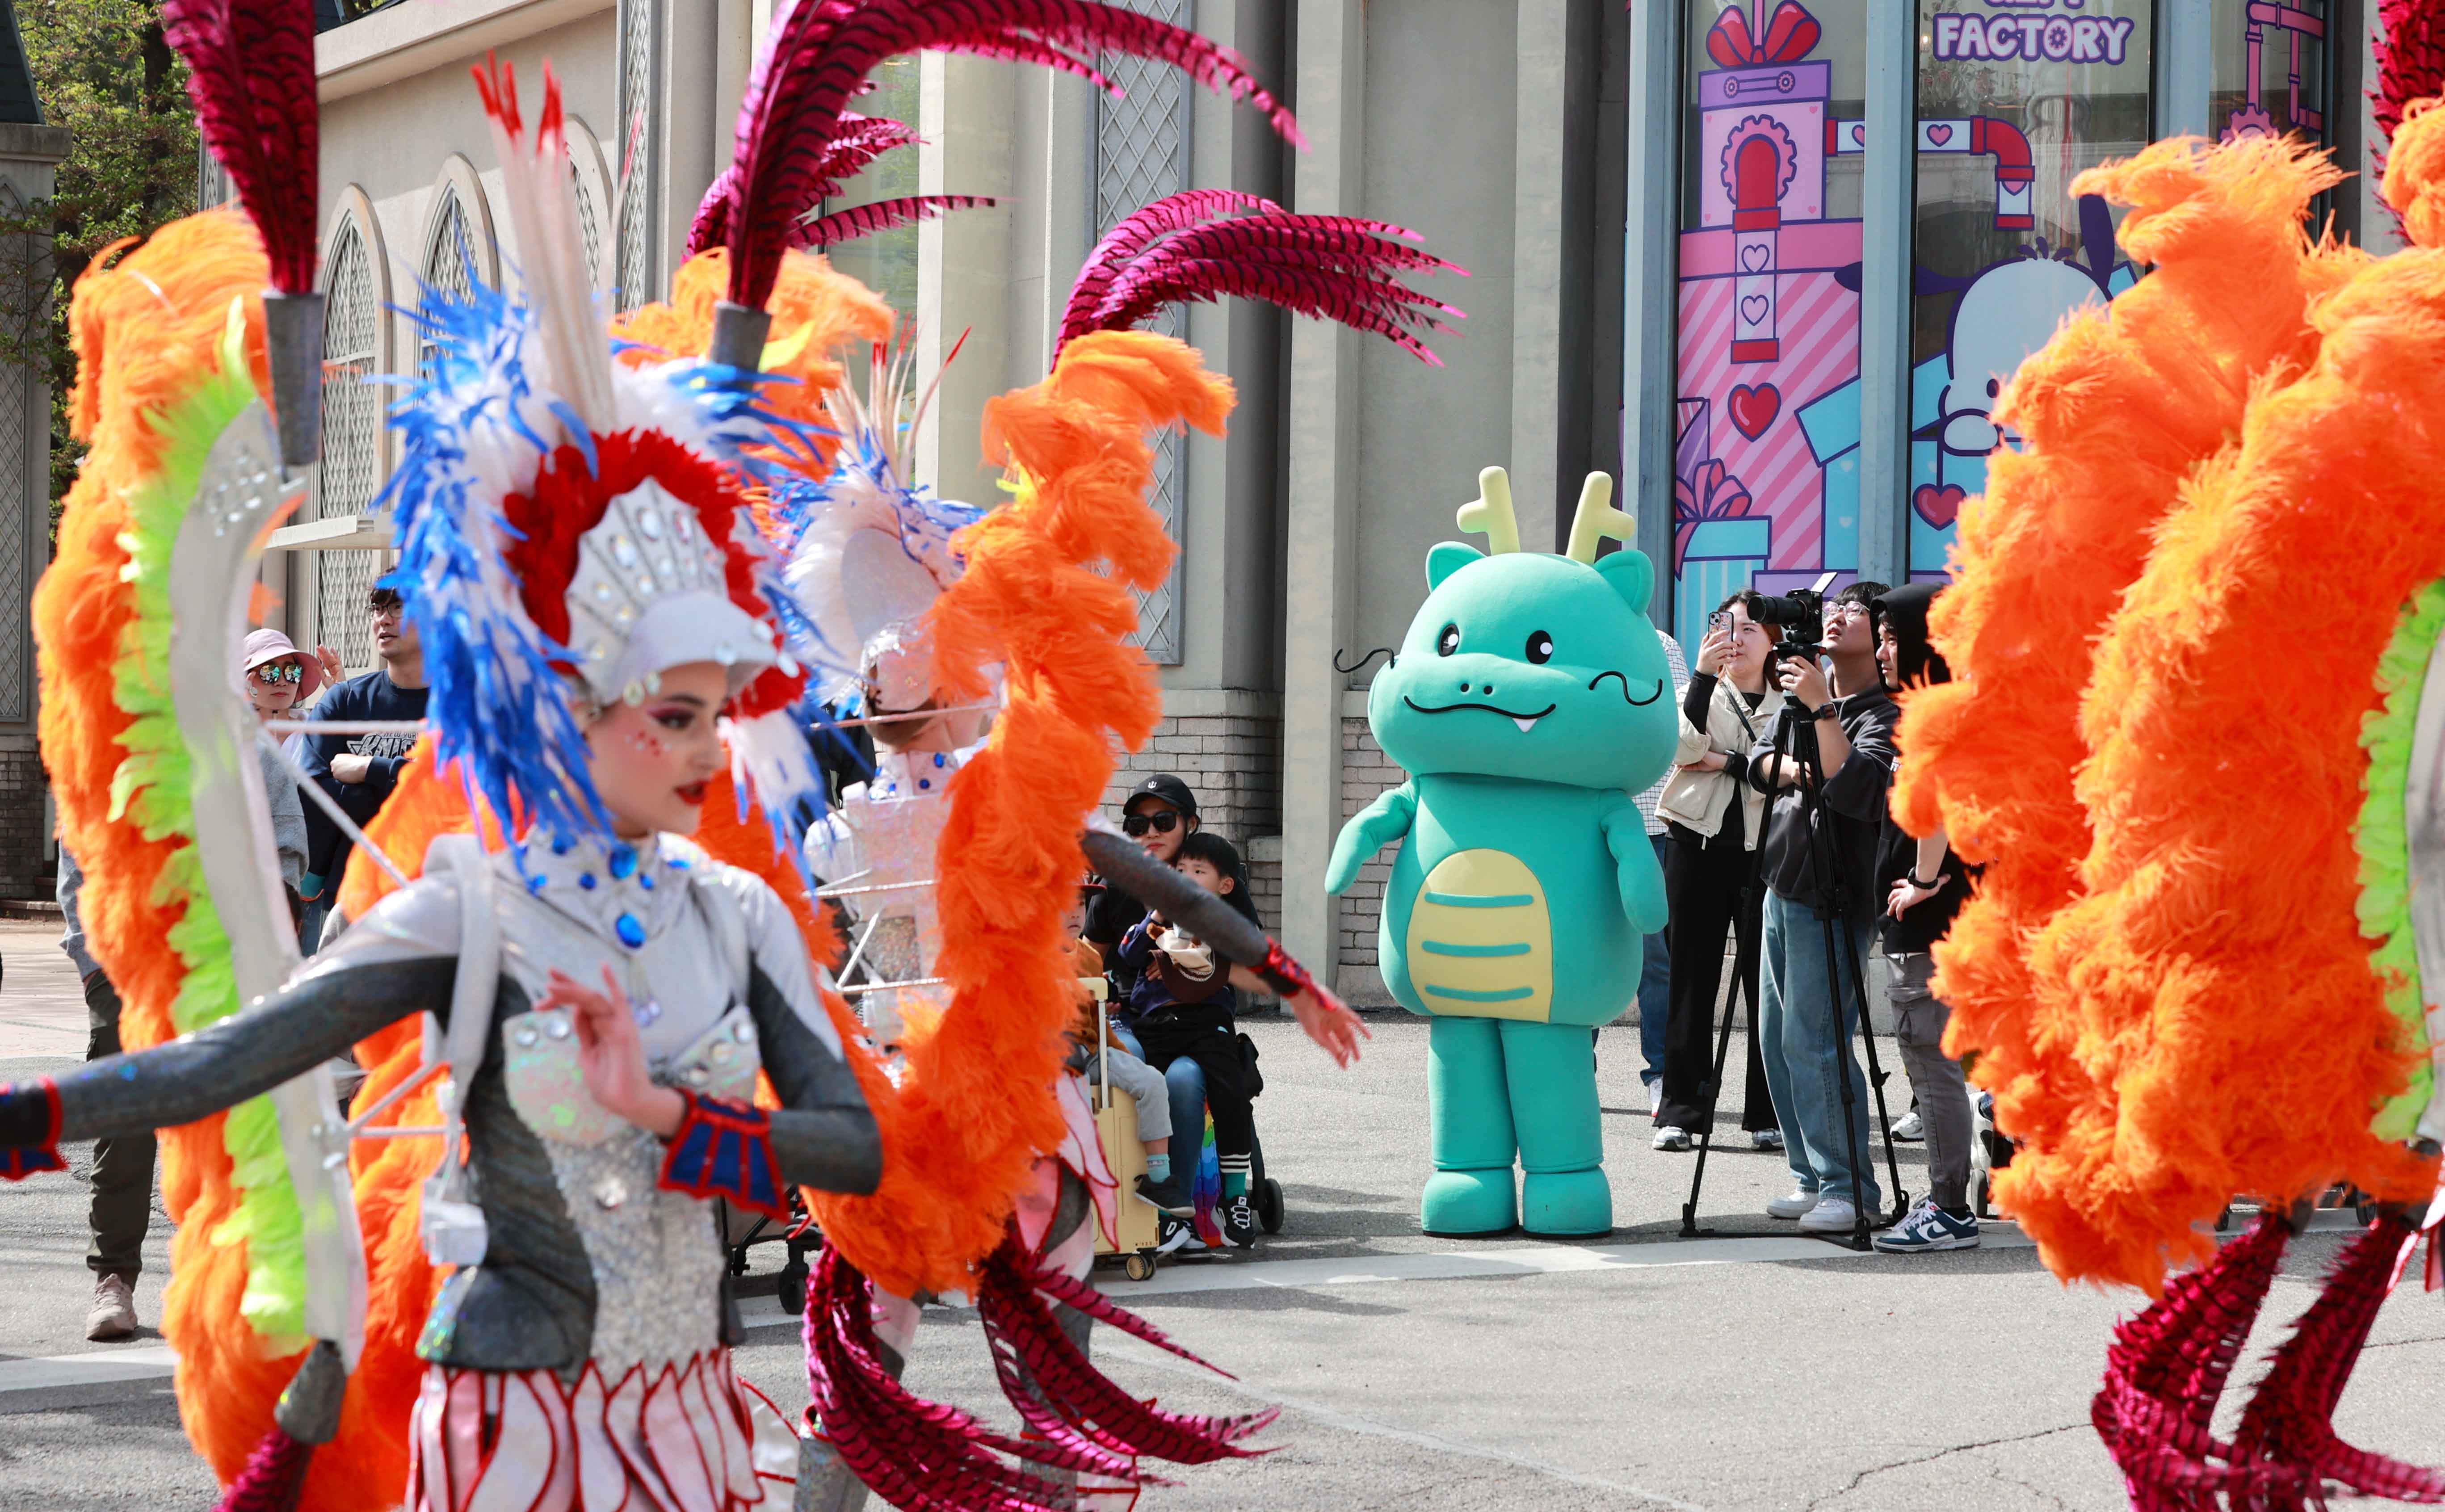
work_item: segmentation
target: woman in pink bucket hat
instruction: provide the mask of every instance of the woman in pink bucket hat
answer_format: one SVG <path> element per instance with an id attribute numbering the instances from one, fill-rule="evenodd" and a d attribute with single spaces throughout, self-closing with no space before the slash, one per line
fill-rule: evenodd
<path id="1" fill-rule="evenodd" d="M 242 678 L 247 695 L 260 720 L 283 719 L 310 698 L 324 681 L 324 669 L 317 658 L 300 650 L 287 635 L 273 628 L 252 630 L 243 644 Z M 296 891 L 307 859 L 307 832 L 296 775 L 278 751 L 278 741 L 266 731 L 258 739 L 258 752 L 283 881 L 289 890 L 292 923 L 299 907 Z"/>

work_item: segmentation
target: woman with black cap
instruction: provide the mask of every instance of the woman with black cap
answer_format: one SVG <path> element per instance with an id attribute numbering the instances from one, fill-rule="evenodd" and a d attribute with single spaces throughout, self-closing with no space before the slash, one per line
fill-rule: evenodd
<path id="1" fill-rule="evenodd" d="M 1155 860 L 1167 866 L 1173 863 L 1187 836 L 1202 828 L 1195 795 L 1183 779 L 1164 772 L 1145 777 L 1131 791 L 1123 807 L 1122 830 Z M 1091 894 L 1085 924 L 1085 938 L 1100 948 L 1119 992 L 1124 998 L 1134 984 L 1135 974 L 1116 954 L 1122 938 L 1147 915 L 1146 905 L 1129 893 L 1106 882 Z"/>
<path id="2" fill-rule="evenodd" d="M 1876 877 L 1884 904 L 1880 943 L 1892 968 L 1889 988 L 1900 1054 L 1925 1129 L 1932 1194 L 1874 1243 L 1887 1253 L 1916 1253 L 1972 1247 L 1980 1242 L 1977 1220 L 1968 1195 L 1973 1123 L 1963 1070 L 1940 1046 L 1950 1010 L 1931 989 L 1932 943 L 1944 937 L 1969 889 L 1968 874 L 1941 831 L 1924 837 L 1910 837 L 1889 814 L 1881 827 Z M 1949 667 L 1928 639 L 1928 610 L 1943 585 L 1913 584 L 1888 590 L 1874 601 L 1878 663 L 1886 682 L 1907 700 L 1907 688 L 1950 681 Z"/>

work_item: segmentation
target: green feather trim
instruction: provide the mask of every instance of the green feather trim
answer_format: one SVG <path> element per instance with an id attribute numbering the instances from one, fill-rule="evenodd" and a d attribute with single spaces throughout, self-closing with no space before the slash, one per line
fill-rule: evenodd
<path id="1" fill-rule="evenodd" d="M 211 901 L 195 844 L 190 755 L 178 730 L 166 673 L 174 627 L 168 588 L 172 552 L 215 442 L 255 398 L 242 348 L 242 307 L 234 307 L 217 369 L 187 396 L 146 418 L 164 443 L 159 470 L 130 494 L 130 529 L 120 538 L 130 558 L 122 575 L 132 588 L 135 613 L 124 634 L 115 679 L 115 700 L 133 719 L 120 742 L 127 753 L 113 780 L 111 817 L 133 823 L 147 839 L 182 841 L 162 868 L 153 903 L 184 910 L 168 931 L 168 943 L 186 969 L 170 1016 L 183 1035 L 232 1016 L 239 1006 L 227 936 Z M 212 1238 L 215 1245 L 245 1244 L 249 1275 L 240 1312 L 253 1330 L 285 1345 L 303 1341 L 306 1287 L 301 1212 L 289 1175 L 273 1106 L 266 1096 L 232 1108 L 223 1128 L 238 1204 Z"/>
<path id="2" fill-rule="evenodd" d="M 2371 965 L 2385 985 L 2388 1005 L 2403 1025 L 2404 1042 L 2422 1053 L 2406 1090 L 2381 1107 L 2371 1127 L 2380 1137 L 2407 1141 L 2433 1096 L 2433 1070 L 2416 944 L 2410 917 L 2411 869 L 2405 813 L 2416 719 L 2433 651 L 2445 625 L 2445 579 L 2424 587 L 2404 607 L 2396 631 L 2378 666 L 2375 682 L 2383 700 L 2363 718 L 2361 742 L 2370 761 L 2363 784 L 2366 793 L 2355 836 L 2360 861 L 2361 896 L 2356 909 L 2362 936 L 2380 942 L 2371 952 Z"/>

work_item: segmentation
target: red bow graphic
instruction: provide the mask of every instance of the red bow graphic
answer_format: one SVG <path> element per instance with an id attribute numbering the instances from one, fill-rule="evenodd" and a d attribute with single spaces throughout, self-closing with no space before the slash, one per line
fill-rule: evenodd
<path id="1" fill-rule="evenodd" d="M 1721 460 L 1709 459 L 1697 465 L 1689 476 L 1675 479 L 1675 573 L 1681 569 L 1697 525 L 1706 521 L 1746 516 L 1753 501 L 1745 485 L 1728 474 Z"/>
<path id="2" fill-rule="evenodd" d="M 1801 61 L 1814 48 L 1821 34 L 1820 25 L 1795 0 L 1781 0 L 1768 22 L 1763 43 L 1751 34 L 1747 13 L 1737 4 L 1719 13 L 1707 37 L 1707 53 L 1720 65 L 1727 68 L 1771 65 Z"/>

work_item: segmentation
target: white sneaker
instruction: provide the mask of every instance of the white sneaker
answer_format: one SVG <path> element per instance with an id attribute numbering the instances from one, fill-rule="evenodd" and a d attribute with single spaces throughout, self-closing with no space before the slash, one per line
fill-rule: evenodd
<path id="1" fill-rule="evenodd" d="M 1658 1151 L 1678 1152 L 1688 1152 L 1693 1148 L 1693 1138 L 1689 1132 L 1676 1127 L 1667 1126 L 1658 1130 L 1652 1143 L 1652 1148 Z"/>
<path id="2" fill-rule="evenodd" d="M 1976 1215 L 1955 1218 L 1934 1204 L 1931 1199 L 1922 1199 L 1896 1227 L 1875 1238 L 1874 1246 L 1881 1252 L 1899 1254 L 1940 1251 L 1978 1247 L 1981 1241 Z"/>
<path id="3" fill-rule="evenodd" d="M 1796 1189 L 1788 1194 L 1772 1200 L 1765 1205 L 1768 1216 L 1780 1219 L 1800 1219 L 1813 1211 L 1820 1204 L 1820 1196 L 1815 1190 Z"/>
<path id="4" fill-rule="evenodd" d="M 1892 1136 L 1894 1140 L 1904 1142 L 1918 1142 L 1924 1139 L 1924 1124 L 1919 1111 L 1914 1108 L 1893 1126 Z"/>
<path id="5" fill-rule="evenodd" d="M 1803 1231 L 1817 1233 L 1846 1233 L 1855 1230 L 1858 1217 L 1852 1202 L 1828 1196 L 1819 1200 L 1809 1211 L 1799 1218 L 1799 1225 Z"/>

